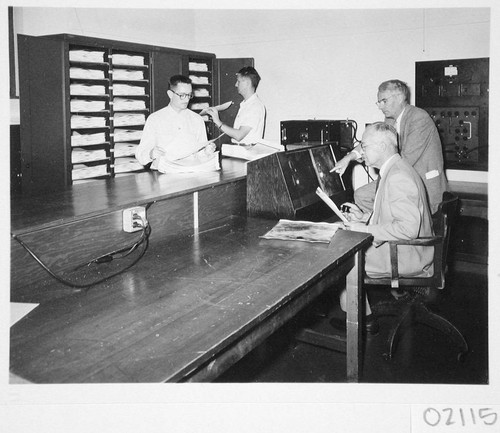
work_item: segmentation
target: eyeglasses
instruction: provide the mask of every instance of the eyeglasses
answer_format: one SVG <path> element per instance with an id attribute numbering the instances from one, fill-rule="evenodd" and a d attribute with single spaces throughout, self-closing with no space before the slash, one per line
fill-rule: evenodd
<path id="1" fill-rule="evenodd" d="M 193 94 L 191 93 L 184 93 L 180 94 L 172 90 L 172 92 L 178 96 L 181 100 L 185 100 L 187 97 L 187 99 L 191 99 L 193 98 Z"/>
<path id="2" fill-rule="evenodd" d="M 371 146 L 374 143 L 370 144 L 365 144 L 364 142 L 360 142 L 360 145 L 363 152 L 365 151 L 367 147 Z"/>
<path id="3" fill-rule="evenodd" d="M 389 97 L 381 99 L 375 102 L 377 106 L 385 105 L 389 99 L 400 94 L 401 93 L 398 93 L 394 94 L 389 96 Z"/>

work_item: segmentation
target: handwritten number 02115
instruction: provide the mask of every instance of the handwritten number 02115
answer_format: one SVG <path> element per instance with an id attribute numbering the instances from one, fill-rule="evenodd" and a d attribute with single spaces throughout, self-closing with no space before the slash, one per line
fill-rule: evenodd
<path id="1" fill-rule="evenodd" d="M 471 426 L 479 424 L 490 426 L 496 425 L 498 418 L 498 414 L 491 408 L 481 408 L 477 409 L 469 408 L 443 408 L 439 410 L 431 407 L 428 407 L 423 413 L 423 419 L 426 424 L 432 427 L 448 425 L 449 426 L 458 424 L 464 426 Z"/>

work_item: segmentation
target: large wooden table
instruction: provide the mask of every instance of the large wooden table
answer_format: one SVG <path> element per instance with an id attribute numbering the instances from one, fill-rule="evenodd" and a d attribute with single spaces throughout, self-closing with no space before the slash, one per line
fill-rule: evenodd
<path id="1" fill-rule="evenodd" d="M 34 383 L 77 383 L 207 381 L 215 378 L 247 353 L 324 291 L 335 290 L 334 284 L 351 272 L 361 277 L 362 252 L 371 241 L 370 235 L 339 230 L 329 245 L 259 239 L 277 221 L 235 217 L 223 220 L 220 226 L 181 236 L 152 244 L 141 261 L 128 271 L 88 290 L 44 302 L 11 328 L 10 353 L 10 369 L 12 373 Z M 358 311 L 360 295 L 359 285 L 348 296 L 349 300 L 347 344 L 347 381 L 358 381 L 361 361 L 361 343 Z"/>

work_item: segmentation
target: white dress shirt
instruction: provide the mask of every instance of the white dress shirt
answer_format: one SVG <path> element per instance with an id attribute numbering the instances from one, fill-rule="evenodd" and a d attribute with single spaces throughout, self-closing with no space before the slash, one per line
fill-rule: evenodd
<path id="1" fill-rule="evenodd" d="M 153 113 L 148 117 L 145 125 L 140 143 L 136 150 L 135 157 L 141 164 L 145 165 L 152 161 L 150 153 L 155 146 L 162 148 L 165 152 L 164 158 L 170 161 L 174 161 L 178 159 L 183 158 L 195 152 L 207 144 L 207 135 L 204 121 L 202 117 L 188 109 L 177 112 L 170 105 L 162 109 Z M 155 160 L 151 166 L 152 169 L 157 169 L 159 161 Z"/>

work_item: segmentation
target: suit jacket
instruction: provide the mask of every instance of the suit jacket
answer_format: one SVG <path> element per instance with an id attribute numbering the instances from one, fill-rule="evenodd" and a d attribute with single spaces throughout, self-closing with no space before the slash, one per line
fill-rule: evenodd
<path id="1" fill-rule="evenodd" d="M 448 184 L 444 170 L 443 156 L 441 143 L 437 129 L 431 118 L 425 110 L 411 105 L 407 105 L 401 118 L 399 137 L 400 155 L 413 166 L 424 182 L 432 214 L 436 212 L 442 200 L 443 192 L 448 191 Z M 365 211 L 372 208 L 375 189 L 374 183 L 369 183 L 355 190 L 354 197 L 356 204 Z M 387 123 L 394 125 L 395 119 L 386 119 Z"/>
<path id="2" fill-rule="evenodd" d="M 436 212 L 442 200 L 443 192 L 448 191 L 448 185 L 444 169 L 442 146 L 436 126 L 429 115 L 425 110 L 411 105 L 407 105 L 403 113 L 400 124 L 399 141 L 401 156 L 413 166 L 422 179 L 425 185 L 432 214 Z"/>
<path id="3" fill-rule="evenodd" d="M 421 178 L 412 166 L 399 155 L 395 155 L 389 162 L 384 175 L 380 181 L 370 224 L 366 226 L 366 231 L 372 233 L 374 237 L 374 244 L 366 251 L 365 269 L 368 276 L 376 278 L 390 276 L 391 272 L 389 245 L 383 242 L 388 240 L 411 239 L 433 235 L 431 214 L 429 208 L 423 183 Z M 433 274 L 433 263 L 434 247 L 408 246 L 402 246 L 398 248 L 399 259 L 398 263 L 400 275 L 409 276 L 429 276 Z"/>

